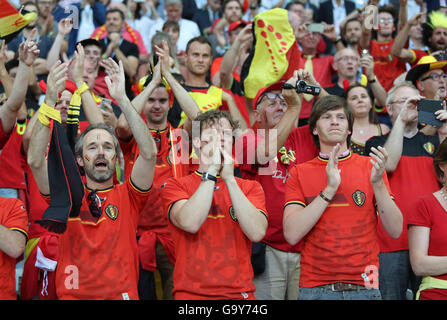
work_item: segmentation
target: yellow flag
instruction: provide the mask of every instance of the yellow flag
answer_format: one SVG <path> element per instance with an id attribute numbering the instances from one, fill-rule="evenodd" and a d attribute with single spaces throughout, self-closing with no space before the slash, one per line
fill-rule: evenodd
<path id="1" fill-rule="evenodd" d="M 255 39 L 255 48 L 253 58 L 247 76 L 244 81 L 244 90 L 246 97 L 251 98 L 255 97 L 259 89 L 266 87 L 281 80 L 289 69 L 289 57 L 290 59 L 290 64 L 296 65 L 297 60 L 299 60 L 298 56 L 290 57 L 291 49 L 298 49 L 295 37 L 291 26 L 288 19 L 288 12 L 284 9 L 277 8 L 269 10 L 256 15 L 253 24 Z"/>

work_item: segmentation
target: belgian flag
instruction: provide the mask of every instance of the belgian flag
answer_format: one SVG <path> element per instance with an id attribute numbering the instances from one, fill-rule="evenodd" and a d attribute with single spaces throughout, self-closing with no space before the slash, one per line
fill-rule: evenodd
<path id="1" fill-rule="evenodd" d="M 289 22 L 288 15 L 288 10 L 277 8 L 260 13 L 255 16 L 253 23 L 253 31 L 254 41 L 252 49 L 243 66 L 241 73 L 241 78 L 245 95 L 248 98 L 253 99 L 260 89 L 273 84 L 281 80 L 287 80 L 293 75 L 293 71 L 299 69 L 301 57 L 300 50 L 296 41 L 292 27 Z"/>
<path id="2" fill-rule="evenodd" d="M 8 42 L 22 29 L 31 22 L 37 18 L 37 14 L 33 12 L 28 13 L 23 15 L 12 5 L 6 0 L 0 0 L 0 38 L 4 39 Z"/>

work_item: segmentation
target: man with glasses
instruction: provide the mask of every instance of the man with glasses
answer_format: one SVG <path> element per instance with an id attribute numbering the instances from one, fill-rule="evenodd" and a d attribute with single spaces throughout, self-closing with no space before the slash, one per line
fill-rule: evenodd
<path id="1" fill-rule="evenodd" d="M 414 82 L 405 81 L 395 86 L 388 93 L 386 108 L 393 123 L 392 131 L 388 135 L 373 137 L 365 143 L 367 152 L 372 148 L 384 145 L 389 155 L 386 168 L 391 188 L 395 196 L 396 203 L 401 210 L 404 219 L 403 232 L 399 238 L 393 239 L 386 234 L 380 220 L 378 227 L 380 250 L 379 286 L 383 299 L 390 300 L 399 300 L 412 299 L 407 296 L 407 288 L 416 293 L 421 279 L 415 276 L 410 265 L 408 250 L 407 216 L 415 200 L 421 195 L 436 192 L 439 188 L 432 163 L 435 152 L 440 142 L 445 138 L 447 125 L 438 128 L 438 134 L 434 136 L 426 135 L 418 129 L 418 123 L 417 102 L 422 99 L 414 83 L 423 82 L 436 82 L 429 76 L 443 73 L 447 62 L 436 62 L 421 64 L 411 69 L 406 78 Z M 437 111 L 438 120 L 446 120 L 446 111 Z"/>
<path id="2" fill-rule="evenodd" d="M 297 128 L 293 128 L 301 110 L 301 97 L 293 90 L 282 89 L 282 83 L 278 82 L 259 90 L 253 101 L 253 115 L 259 129 L 252 136 L 248 135 L 247 144 L 243 149 L 249 150 L 255 146 L 254 152 L 248 153 L 246 161 L 240 167 L 243 178 L 258 180 L 265 191 L 266 201 L 266 207 L 269 214 L 269 223 L 266 235 L 261 243 L 255 245 L 255 249 L 265 250 L 265 269 L 256 270 L 254 281 L 256 288 L 255 295 L 257 299 L 266 300 L 296 300 L 298 295 L 298 285 L 300 270 L 300 258 L 301 242 L 293 246 L 287 243 L 284 238 L 282 222 L 285 191 L 285 184 L 288 178 L 291 168 L 297 164 L 312 159 L 318 151 L 312 141 L 308 125 Z M 294 76 L 287 82 L 294 83 L 298 80 L 304 80 L 309 84 L 320 86 L 309 72 L 301 69 L 294 72 Z M 318 98 L 327 95 L 323 88 Z"/>
<path id="3" fill-rule="evenodd" d="M 138 215 L 149 197 L 153 179 L 156 159 L 156 146 L 148 129 L 141 117 L 135 110 L 125 93 L 125 79 L 122 61 L 117 64 L 110 58 L 109 75 L 106 79 L 110 94 L 117 102 L 126 117 L 140 151 L 135 161 L 130 177 L 122 185 L 113 185 L 113 175 L 119 154 L 119 143 L 111 128 L 101 123 L 89 126 L 80 136 L 74 148 L 77 165 L 84 169 L 86 182 L 81 207 L 77 216 L 68 218 L 66 231 L 58 236 L 58 256 L 56 275 L 56 292 L 58 299 L 120 299 L 124 300 L 138 299 L 138 250 L 135 234 L 138 223 Z M 53 196 L 55 191 L 49 187 L 50 179 L 45 154 L 50 136 L 50 119 L 57 121 L 58 113 L 54 108 L 58 94 L 63 88 L 64 77 L 67 71 L 67 64 L 57 62 L 50 71 L 45 100 L 40 109 L 30 142 L 28 154 L 28 161 L 41 194 Z"/>
<path id="4" fill-rule="evenodd" d="M 360 80 L 358 72 L 359 66 L 364 67 L 367 79 L 371 79 L 375 77 L 373 59 L 371 55 L 365 55 L 360 58 L 356 52 L 348 47 L 339 51 L 335 54 L 333 68 L 337 71 L 338 79 L 336 84 L 326 89 L 329 94 L 340 96 L 344 95 L 346 87 L 354 84 Z M 386 92 L 379 81 L 374 81 L 366 87 L 371 96 L 376 98 L 376 105 L 385 106 Z"/>
<path id="5" fill-rule="evenodd" d="M 447 95 L 447 77 L 446 73 L 447 69 L 445 66 L 447 61 L 438 61 L 432 56 L 424 56 L 419 61 L 406 75 L 406 80 L 412 82 L 417 88 L 422 96 L 428 99 L 444 100 Z"/>

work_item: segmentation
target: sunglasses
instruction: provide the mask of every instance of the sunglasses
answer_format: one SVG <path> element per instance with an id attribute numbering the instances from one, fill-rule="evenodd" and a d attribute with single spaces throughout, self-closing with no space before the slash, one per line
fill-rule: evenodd
<path id="1" fill-rule="evenodd" d="M 101 206 L 101 200 L 97 194 L 96 195 L 96 191 L 93 191 L 89 193 L 88 197 L 87 197 L 90 202 L 89 205 L 89 209 L 91 213 L 94 217 L 100 217 L 102 213 Z"/>

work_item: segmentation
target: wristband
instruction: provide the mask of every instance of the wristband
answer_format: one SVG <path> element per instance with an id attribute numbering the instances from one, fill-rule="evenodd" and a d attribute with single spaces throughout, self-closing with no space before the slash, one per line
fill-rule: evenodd
<path id="1" fill-rule="evenodd" d="M 333 200 L 328 198 L 323 194 L 323 191 L 320 191 L 319 196 L 324 200 L 329 203 L 331 201 Z"/>
<path id="2" fill-rule="evenodd" d="M 377 79 L 375 75 L 374 78 L 370 80 L 368 78 L 368 83 L 372 83 L 376 82 Z"/>
<path id="3" fill-rule="evenodd" d="M 201 180 L 204 181 L 210 180 L 215 182 L 216 183 L 218 182 L 217 177 L 216 177 L 212 175 L 207 172 L 206 172 L 202 174 Z"/>
<path id="4" fill-rule="evenodd" d="M 88 86 L 84 81 L 81 86 L 78 88 L 77 89 L 75 92 L 75 94 L 81 95 L 83 93 L 88 90 L 89 90 L 89 87 Z"/>
<path id="5" fill-rule="evenodd" d="M 38 119 L 43 125 L 49 127 L 50 125 L 50 119 L 56 120 L 57 121 L 61 124 L 61 118 L 60 111 L 50 107 L 44 102 L 43 102 L 39 109 Z"/>

